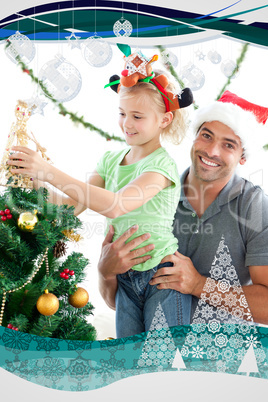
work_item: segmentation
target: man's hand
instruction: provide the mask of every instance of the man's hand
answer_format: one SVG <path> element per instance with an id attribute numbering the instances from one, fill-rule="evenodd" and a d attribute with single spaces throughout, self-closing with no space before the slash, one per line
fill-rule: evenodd
<path id="1" fill-rule="evenodd" d="M 125 273 L 135 265 L 143 263 L 152 257 L 148 255 L 142 257 L 140 256 L 154 249 L 154 245 L 152 244 L 133 250 L 142 244 L 146 240 L 150 238 L 150 234 L 148 233 L 142 235 L 134 239 L 127 243 L 126 242 L 137 230 L 139 226 L 134 225 L 118 238 L 116 241 L 112 242 L 114 231 L 113 227 L 111 225 L 103 243 L 101 253 L 98 265 L 99 272 L 103 277 L 105 279 L 110 279 L 119 274 Z"/>
<path id="2" fill-rule="evenodd" d="M 149 284 L 153 285 L 157 285 L 157 289 L 173 289 L 178 291 L 184 294 L 191 294 L 195 296 L 200 297 L 207 278 L 198 273 L 192 262 L 190 258 L 187 257 L 176 251 L 174 255 L 168 255 L 162 259 L 161 263 L 168 262 L 172 262 L 174 266 L 168 267 L 160 268 L 153 277 Z"/>

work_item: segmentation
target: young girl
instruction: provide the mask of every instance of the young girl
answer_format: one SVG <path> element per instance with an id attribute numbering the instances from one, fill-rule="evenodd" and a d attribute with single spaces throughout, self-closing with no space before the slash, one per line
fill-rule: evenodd
<path id="1" fill-rule="evenodd" d="M 159 264 L 163 257 L 178 250 L 177 240 L 172 233 L 173 220 L 180 194 L 180 182 L 175 163 L 160 143 L 160 135 L 164 138 L 172 138 L 175 143 L 180 143 L 185 133 L 185 119 L 178 104 L 180 96 L 176 99 L 170 91 L 174 89 L 165 76 L 153 73 L 146 82 L 140 81 L 130 87 L 119 86 L 119 125 L 129 146 L 121 152 L 106 152 L 99 162 L 95 171 L 87 183 L 83 183 L 62 172 L 45 161 L 35 152 L 24 147 L 14 147 L 16 153 L 10 156 L 9 164 L 19 166 L 12 173 L 22 173 L 49 183 L 63 191 L 69 197 L 63 201 L 80 208 L 80 213 L 84 209 L 89 208 L 107 217 L 108 223 L 113 225 L 115 233 L 113 240 L 117 238 L 127 229 L 137 223 L 139 228 L 134 237 L 147 232 L 151 234 L 150 242 L 156 246 L 151 252 L 151 258 L 123 274 L 117 276 L 118 286 L 116 297 L 116 332 L 118 338 L 129 336 L 149 330 L 156 315 L 156 309 L 162 316 L 157 320 L 164 325 L 173 326 L 190 323 L 191 296 L 168 289 L 160 290 L 149 284 L 150 279 L 163 264 Z M 169 84 L 165 87 L 160 84 L 164 82 Z"/>

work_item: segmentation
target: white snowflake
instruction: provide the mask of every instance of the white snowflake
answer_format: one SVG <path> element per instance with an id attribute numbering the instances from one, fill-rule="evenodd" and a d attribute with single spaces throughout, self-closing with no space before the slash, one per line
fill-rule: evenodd
<path id="1" fill-rule="evenodd" d="M 185 357 L 188 357 L 189 355 L 189 348 L 186 346 L 184 346 L 181 350 L 181 355 Z"/>
<path id="2" fill-rule="evenodd" d="M 226 246 L 224 242 L 225 240 L 224 236 L 222 236 L 222 238 L 219 244 L 217 251 L 219 253 L 224 251 L 225 249 L 226 251 Z"/>
<path id="3" fill-rule="evenodd" d="M 223 293 L 224 293 L 228 292 L 231 286 L 229 282 L 230 281 L 228 281 L 224 279 L 221 280 L 220 279 L 217 285 L 219 291 Z"/>
<path id="4" fill-rule="evenodd" d="M 233 336 L 232 334 L 229 340 L 230 346 L 236 349 L 238 349 L 242 347 L 243 343 L 244 343 L 243 338 L 242 336 L 238 334 L 234 334 Z"/>
<path id="5" fill-rule="evenodd" d="M 199 333 L 204 332 L 207 326 L 204 321 L 203 319 L 201 322 L 199 321 L 192 324 L 192 330 L 197 333 Z"/>
<path id="6" fill-rule="evenodd" d="M 235 294 L 231 293 L 227 294 L 226 293 L 224 300 L 224 304 L 227 306 L 232 307 L 236 305 L 238 300 L 237 301 L 237 296 Z"/>
<path id="7" fill-rule="evenodd" d="M 242 294 L 239 299 L 240 305 L 246 309 L 248 308 L 248 304 L 246 298 L 244 294 Z"/>
<path id="8" fill-rule="evenodd" d="M 223 323 L 222 327 L 224 332 L 225 332 L 230 335 L 236 331 L 236 325 L 233 323 Z"/>
<path id="9" fill-rule="evenodd" d="M 200 345 L 205 346 L 203 347 L 207 347 L 211 345 L 213 341 L 212 335 L 207 333 L 204 333 L 200 335 L 200 337 L 199 341 Z"/>
<path id="10" fill-rule="evenodd" d="M 208 319 L 213 317 L 213 307 L 208 305 L 208 304 L 202 308 L 202 313 L 201 313 L 205 320 L 209 320 Z"/>
<path id="11" fill-rule="evenodd" d="M 234 352 L 233 349 L 229 348 L 231 347 L 226 347 L 222 352 L 223 357 L 226 361 L 230 361 L 232 360 L 234 356 Z"/>
<path id="12" fill-rule="evenodd" d="M 203 347 L 202 349 L 199 345 L 197 346 L 192 348 L 192 351 L 189 353 L 191 353 L 193 357 L 197 358 L 201 358 L 202 359 L 205 352 L 203 351 Z"/>
<path id="13" fill-rule="evenodd" d="M 220 306 L 222 302 L 222 298 L 220 294 L 216 292 L 215 292 L 210 295 L 210 301 L 213 306 Z"/>
<path id="14" fill-rule="evenodd" d="M 232 316 L 233 314 L 234 318 L 239 319 L 241 319 L 239 320 L 243 319 L 244 314 L 244 310 L 239 307 L 236 307 L 232 309 Z"/>
<path id="15" fill-rule="evenodd" d="M 209 277 L 206 280 L 203 290 L 205 292 L 209 293 L 215 290 L 216 286 L 216 281 L 213 279 Z"/>
<path id="16" fill-rule="evenodd" d="M 254 350 L 255 355 L 257 363 L 262 363 L 265 359 L 266 361 L 266 355 L 263 349 L 262 348 L 258 348 Z"/>
<path id="17" fill-rule="evenodd" d="M 226 272 L 226 278 L 232 280 L 237 279 L 237 273 L 235 268 L 232 264 L 230 267 L 227 267 Z"/>
<path id="18" fill-rule="evenodd" d="M 248 349 L 251 345 L 255 348 L 257 348 L 257 346 L 261 343 L 258 340 L 258 338 L 252 334 L 251 335 L 246 337 L 246 339 L 245 344 Z"/>
<path id="19" fill-rule="evenodd" d="M 230 264 L 232 261 L 232 259 L 229 253 L 225 252 L 223 253 L 219 253 L 219 261 L 220 265 L 224 267 L 225 268 L 230 265 Z"/>
<path id="20" fill-rule="evenodd" d="M 197 341 L 196 335 L 192 333 L 189 333 L 186 338 L 185 343 L 185 344 L 189 344 L 187 345 L 191 346 L 193 345 L 196 344 L 196 339 Z"/>
<path id="21" fill-rule="evenodd" d="M 222 267 L 218 266 L 220 265 L 214 265 L 216 266 L 212 266 L 210 272 L 212 278 L 216 280 L 217 280 L 221 278 L 222 278 L 223 274 Z"/>
<path id="22" fill-rule="evenodd" d="M 208 324 L 208 330 L 211 332 L 215 333 L 220 331 L 220 325 L 219 321 L 213 320 L 211 320 Z"/>
<path id="23" fill-rule="evenodd" d="M 244 293 L 243 292 L 243 290 L 241 285 L 239 284 L 241 283 L 237 284 L 234 282 L 232 287 L 233 291 L 234 292 L 238 294 Z"/>
<path id="24" fill-rule="evenodd" d="M 244 359 L 246 352 L 246 350 L 243 346 L 241 349 L 240 347 L 237 351 L 237 359 L 241 361 Z"/>
<path id="25" fill-rule="evenodd" d="M 213 346 L 209 348 L 208 347 L 207 353 L 207 357 L 212 360 L 217 360 L 218 356 L 219 353 L 217 348 Z"/>
<path id="26" fill-rule="evenodd" d="M 217 334 L 215 338 L 215 345 L 221 348 L 226 346 L 228 342 L 228 340 L 226 336 L 227 335 L 221 334 Z"/>
<path id="27" fill-rule="evenodd" d="M 221 306 L 221 307 L 217 309 L 217 318 L 221 321 L 219 322 L 223 322 L 227 320 L 228 318 L 228 312 L 227 308 L 225 308 Z"/>

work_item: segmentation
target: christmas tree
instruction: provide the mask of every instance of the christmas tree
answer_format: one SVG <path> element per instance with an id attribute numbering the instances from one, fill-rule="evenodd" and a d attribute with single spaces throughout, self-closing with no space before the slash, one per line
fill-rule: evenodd
<path id="1" fill-rule="evenodd" d="M 65 339 L 91 341 L 96 339 L 96 332 L 94 327 L 87 321 L 87 317 L 92 315 L 93 306 L 88 302 L 89 298 L 87 291 L 78 285 L 86 276 L 85 269 L 90 263 L 80 252 L 73 252 L 64 258 L 69 241 L 78 241 L 80 236 L 77 232 L 83 223 L 74 215 L 74 208 L 67 205 L 56 205 L 49 202 L 49 194 L 46 188 L 34 189 L 30 179 L 21 175 L 12 175 L 6 162 L 12 146 L 22 144 L 27 146 L 29 140 L 34 141 L 38 149 L 45 158 L 44 150 L 35 139 L 29 137 L 26 128 L 26 121 L 31 113 L 24 102 L 19 102 L 15 111 L 17 121 L 11 128 L 1 165 L 1 184 L 6 186 L 0 195 L 0 300 L 1 303 L 0 325 L 15 330 L 41 336 Z"/>

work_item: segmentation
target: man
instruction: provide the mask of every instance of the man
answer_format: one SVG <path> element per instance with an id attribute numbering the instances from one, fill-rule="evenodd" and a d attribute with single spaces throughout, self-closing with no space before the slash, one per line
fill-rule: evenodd
<path id="1" fill-rule="evenodd" d="M 235 174 L 236 166 L 245 164 L 247 157 L 263 134 L 259 132 L 268 118 L 268 109 L 248 102 L 227 90 L 218 101 L 197 111 L 193 123 L 193 128 L 196 135 L 191 151 L 192 164 L 182 176 L 182 193 L 174 221 L 174 232 L 179 241 L 179 251 L 172 255 L 166 256 L 161 262 L 172 262 L 174 266 L 159 269 L 149 284 L 160 289 L 174 289 L 193 296 L 192 317 L 194 316 L 200 297 L 214 307 L 225 307 L 231 311 L 231 300 L 238 299 L 242 287 L 244 299 L 240 296 L 240 304 L 248 320 L 249 310 L 255 322 L 268 324 L 268 198 L 262 190 Z M 114 302 L 117 286 L 116 275 L 126 272 L 136 264 L 144 261 L 151 257 L 143 255 L 149 252 L 153 245 L 142 246 L 142 242 L 150 237 L 148 233 L 127 243 L 126 242 L 137 229 L 133 227 L 112 244 L 113 228 L 110 229 L 103 244 L 99 265 L 100 291 L 106 302 L 111 308 L 115 308 Z M 219 290 L 225 284 L 227 288 L 221 289 L 222 299 L 213 297 L 215 288 Z M 229 305 L 222 306 L 227 298 Z"/>

